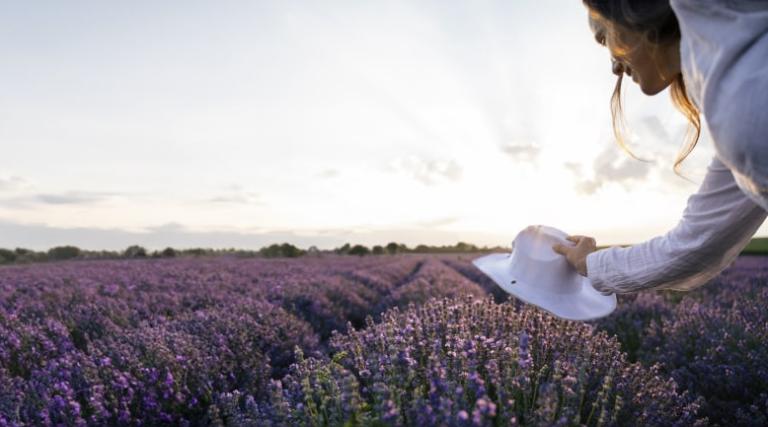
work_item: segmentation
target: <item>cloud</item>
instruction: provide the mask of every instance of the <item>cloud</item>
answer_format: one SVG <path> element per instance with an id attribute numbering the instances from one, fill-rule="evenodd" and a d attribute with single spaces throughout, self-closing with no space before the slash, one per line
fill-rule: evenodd
<path id="1" fill-rule="evenodd" d="M 647 163 L 636 160 L 617 147 L 611 147 L 603 151 L 599 157 L 594 161 L 593 166 L 596 177 L 600 178 L 605 181 L 621 182 L 632 179 L 640 179 L 648 175 L 650 167 Z"/>
<path id="2" fill-rule="evenodd" d="M 523 143 L 511 143 L 501 146 L 501 150 L 513 159 L 517 161 L 534 161 L 538 158 L 541 148 L 533 144 Z"/>
<path id="3" fill-rule="evenodd" d="M 465 233 L 406 226 L 400 227 L 379 228 L 362 226 L 358 227 L 296 231 L 286 230 L 276 230 L 256 232 L 248 232 L 236 230 L 214 231 L 197 231 L 173 222 L 145 228 L 146 232 L 137 232 L 111 228 L 80 227 L 76 228 L 56 227 L 43 224 L 24 224 L 8 221 L 0 220 L 0 234 L 3 238 L 2 247 L 24 247 L 36 250 L 42 250 L 61 245 L 74 245 L 84 249 L 95 250 L 121 250 L 133 245 L 141 245 L 151 250 L 164 248 L 169 246 L 180 249 L 198 247 L 256 249 L 275 243 L 288 242 L 304 248 L 314 245 L 325 250 L 340 246 L 348 242 L 369 245 L 379 244 L 383 245 L 392 241 L 400 242 L 412 246 L 420 243 L 437 244 L 454 244 L 460 241 L 475 241 L 478 237 L 484 240 L 495 240 L 496 236 L 492 234 L 473 233 L 471 236 Z"/>
<path id="4" fill-rule="evenodd" d="M 323 178 L 333 178 L 339 175 L 339 171 L 335 169 L 327 169 L 317 174 L 318 177 Z"/>
<path id="5" fill-rule="evenodd" d="M 632 182 L 639 181 L 649 176 L 654 163 L 643 162 L 633 158 L 619 147 L 614 145 L 608 145 L 593 162 L 592 167 L 594 174 L 592 178 L 585 178 L 578 163 L 563 163 L 573 173 L 576 178 L 574 185 L 577 191 L 582 194 L 591 195 L 604 185 L 611 183 L 617 183 L 626 186 Z"/>
<path id="6" fill-rule="evenodd" d="M 74 191 L 54 192 L 50 193 L 46 192 L 38 192 L 32 184 L 24 178 L 17 176 L 12 176 L 5 178 L 0 177 L 0 191 L 11 193 L 6 198 L 1 200 L 3 207 L 10 208 L 26 208 L 41 204 L 46 205 L 78 205 L 95 203 L 103 201 L 113 197 L 122 195 L 122 193 L 102 191 Z"/>
<path id="7" fill-rule="evenodd" d="M 672 142 L 670 135 L 666 128 L 658 117 L 654 115 L 649 115 L 641 118 L 640 121 L 641 128 L 646 130 L 658 141 L 665 144 Z"/>
<path id="8" fill-rule="evenodd" d="M 568 162 L 564 162 L 564 166 L 568 169 L 575 175 L 580 176 L 582 173 L 582 165 L 578 163 Z"/>
<path id="9" fill-rule="evenodd" d="M 28 189 L 31 187 L 31 184 L 25 179 L 19 176 L 14 175 L 4 178 L 0 178 L 0 191 L 14 191 Z"/>
<path id="10" fill-rule="evenodd" d="M 456 222 L 460 219 L 457 217 L 446 217 L 442 218 L 438 218 L 422 221 L 416 222 L 415 225 L 419 227 L 429 228 L 438 227 L 451 224 Z"/>
<path id="11" fill-rule="evenodd" d="M 187 229 L 181 224 L 176 222 L 170 222 L 155 226 L 145 227 L 145 230 L 155 233 L 171 233 L 182 232 Z"/>
<path id="12" fill-rule="evenodd" d="M 706 128 L 702 129 L 700 138 L 692 152 L 687 155 L 679 167 L 682 178 L 674 173 L 674 161 L 688 144 L 689 131 L 693 130 L 687 122 L 668 123 L 664 122 L 654 115 L 649 115 L 641 118 L 638 127 L 643 147 L 651 150 L 657 162 L 657 167 L 653 168 L 660 182 L 659 191 L 666 193 L 677 193 L 681 191 L 690 191 L 698 187 L 705 176 L 708 165 L 715 153 L 710 136 Z"/>
<path id="13" fill-rule="evenodd" d="M 209 202 L 216 203 L 246 204 L 262 204 L 257 200 L 258 196 L 253 194 L 237 194 L 235 195 L 226 195 L 218 196 L 208 199 Z"/>
<path id="14" fill-rule="evenodd" d="M 59 205 L 82 204 L 89 204 L 102 201 L 116 195 L 113 193 L 87 192 L 69 191 L 71 192 L 59 193 L 52 193 L 38 194 L 33 196 L 33 199 L 38 202 L 45 204 Z"/>
<path id="15" fill-rule="evenodd" d="M 70 191 L 61 193 L 41 193 L 21 195 L 0 199 L 3 208 L 28 209 L 43 205 L 84 205 L 98 203 L 119 195 L 119 193 Z"/>
<path id="16" fill-rule="evenodd" d="M 16 176 L 11 176 L 6 178 L 0 178 L 0 191 L 11 191 L 19 189 L 28 185 L 27 181 L 23 178 Z"/>
<path id="17" fill-rule="evenodd" d="M 259 205 L 263 205 L 263 203 L 260 199 L 260 194 L 250 191 L 245 191 L 242 186 L 235 184 L 225 187 L 225 193 L 209 198 L 204 201 L 205 203 L 226 204 L 240 204 Z"/>
<path id="18" fill-rule="evenodd" d="M 391 162 L 390 168 L 396 171 L 407 173 L 420 182 L 426 185 L 434 185 L 443 182 L 460 180 L 462 176 L 462 169 L 458 163 L 453 160 L 445 160 L 425 159 L 415 156 L 400 157 Z"/>

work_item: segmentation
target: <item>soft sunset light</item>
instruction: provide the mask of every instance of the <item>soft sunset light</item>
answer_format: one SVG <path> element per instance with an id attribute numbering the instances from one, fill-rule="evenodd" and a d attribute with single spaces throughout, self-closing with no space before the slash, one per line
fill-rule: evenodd
<path id="1" fill-rule="evenodd" d="M 2 5 L 0 19 L 6 44 L 0 46 L 0 75 L 6 84 L 0 103 L 0 136 L 4 149 L 0 161 L 0 225 L 6 245 L 45 248 L 62 243 L 97 248 L 122 248 L 128 244 L 254 247 L 279 240 L 327 248 L 348 241 L 379 245 L 394 240 L 406 243 L 451 244 L 459 240 L 485 245 L 506 245 L 528 224 L 547 224 L 571 233 L 595 236 L 599 244 L 640 242 L 666 232 L 678 222 L 688 196 L 695 192 L 714 151 L 706 133 L 681 169 L 696 185 L 674 175 L 672 167 L 686 124 L 665 93 L 649 99 L 634 86 L 627 89 L 627 120 L 634 134 L 633 152 L 655 162 L 646 164 L 630 158 L 612 139 L 608 103 L 614 81 L 607 52 L 594 42 L 581 2 L 353 2 L 165 2 L 134 2 L 122 8 L 91 1 L 47 4 L 19 2 Z"/>

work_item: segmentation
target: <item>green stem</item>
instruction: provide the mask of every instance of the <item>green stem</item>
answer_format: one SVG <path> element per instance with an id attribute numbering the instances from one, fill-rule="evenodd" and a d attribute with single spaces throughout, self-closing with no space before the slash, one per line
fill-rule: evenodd
<path id="1" fill-rule="evenodd" d="M 581 421 L 581 417 L 584 400 L 584 397 L 586 393 L 584 388 L 583 385 L 580 385 L 580 399 L 579 403 L 578 412 L 577 413 L 579 418 L 579 422 Z"/>

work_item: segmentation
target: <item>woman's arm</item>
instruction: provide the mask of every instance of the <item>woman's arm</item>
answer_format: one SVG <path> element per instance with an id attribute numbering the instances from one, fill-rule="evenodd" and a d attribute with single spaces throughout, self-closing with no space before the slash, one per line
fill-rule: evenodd
<path id="1" fill-rule="evenodd" d="M 766 211 L 750 199 L 737 185 L 730 170 L 715 156 L 708 167 L 706 175 L 697 193 L 690 196 L 682 217 L 677 226 L 665 234 L 636 245 L 625 248 L 617 246 L 591 253 L 586 257 L 587 277 L 591 280 L 593 287 L 605 295 L 635 292 L 650 289 L 664 289 L 689 290 L 705 284 L 729 266 L 747 244 L 768 215 Z"/>

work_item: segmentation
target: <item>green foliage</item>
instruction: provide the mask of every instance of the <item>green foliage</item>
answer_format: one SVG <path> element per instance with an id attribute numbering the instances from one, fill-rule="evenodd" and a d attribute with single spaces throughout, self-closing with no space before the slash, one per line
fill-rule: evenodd
<path id="1" fill-rule="evenodd" d="M 12 263 L 16 260 L 17 256 L 17 254 L 13 251 L 6 249 L 1 249 L 0 247 L 0 264 Z"/>
<path id="2" fill-rule="evenodd" d="M 176 257 L 176 251 L 172 248 L 170 247 L 166 247 L 161 253 L 162 257 L 169 258 Z"/>
<path id="3" fill-rule="evenodd" d="M 386 249 L 387 253 L 392 254 L 394 254 L 402 252 L 408 252 L 408 248 L 405 245 L 394 242 L 391 242 L 386 245 Z"/>
<path id="4" fill-rule="evenodd" d="M 281 244 L 273 244 L 267 247 L 262 248 L 259 252 L 262 256 L 267 257 L 297 257 L 303 255 L 304 251 L 291 244 L 287 243 Z"/>
<path id="5" fill-rule="evenodd" d="M 103 250 L 95 251 L 83 250 L 73 246 L 58 246 L 45 251 L 37 251 L 18 247 L 13 250 L 0 248 L 0 265 L 78 259 L 92 260 L 103 259 L 142 258 L 150 256 L 154 258 L 169 258 L 189 256 L 200 256 L 271 257 L 297 257 L 306 255 L 319 256 L 330 252 L 340 255 L 391 255 L 409 253 L 455 253 L 498 252 L 509 251 L 508 247 L 482 247 L 460 241 L 454 245 L 434 246 L 419 244 L 412 249 L 403 243 L 389 242 L 384 246 L 376 245 L 371 248 L 358 244 L 347 243 L 330 251 L 317 249 L 313 244 L 306 251 L 288 243 L 270 245 L 259 250 L 198 248 L 180 249 L 168 247 L 162 250 L 154 250 L 150 253 L 143 246 L 133 245 L 122 251 L 113 251 Z M 753 238 L 740 254 L 768 254 L 768 238 Z M 597 250 L 608 248 L 613 246 L 597 246 Z M 632 245 L 620 245 L 626 247 Z"/>
<path id="6" fill-rule="evenodd" d="M 747 246 L 742 250 L 741 254 L 768 254 L 768 238 L 753 238 Z"/>
<path id="7" fill-rule="evenodd" d="M 345 243 L 344 245 L 338 248 L 334 249 L 334 253 L 344 255 L 348 254 L 350 249 L 351 249 L 351 245 L 349 243 Z"/>
<path id="8" fill-rule="evenodd" d="M 33 251 L 28 249 L 22 248 L 17 248 L 13 251 L 18 255 L 21 256 L 32 254 L 35 252 Z"/>
<path id="9" fill-rule="evenodd" d="M 47 252 L 35 252 L 35 251 L 23 248 L 17 248 L 13 251 L 16 255 L 15 263 L 43 262 L 48 260 L 48 256 Z"/>
<path id="10" fill-rule="evenodd" d="M 202 248 L 189 248 L 191 249 L 186 249 L 181 252 L 185 255 L 194 256 L 203 256 L 211 254 L 211 250 L 207 250 Z"/>
<path id="11" fill-rule="evenodd" d="M 463 242 L 458 242 L 455 246 L 458 252 L 471 252 L 478 251 L 478 247 L 472 244 L 467 243 Z"/>
<path id="12" fill-rule="evenodd" d="M 124 252 L 124 256 L 127 258 L 143 258 L 147 257 L 147 252 L 145 248 L 141 246 L 136 245 L 132 245 L 127 248 Z"/>
<path id="13" fill-rule="evenodd" d="M 348 254 L 351 255 L 356 255 L 361 256 L 368 255 L 371 251 L 365 246 L 357 244 L 358 245 L 354 245 L 349 251 Z"/>
<path id="14" fill-rule="evenodd" d="M 47 251 L 48 259 L 53 260 L 65 260 L 77 258 L 80 255 L 81 251 L 78 247 L 72 246 L 59 246 L 51 248 Z"/>

